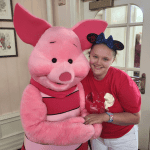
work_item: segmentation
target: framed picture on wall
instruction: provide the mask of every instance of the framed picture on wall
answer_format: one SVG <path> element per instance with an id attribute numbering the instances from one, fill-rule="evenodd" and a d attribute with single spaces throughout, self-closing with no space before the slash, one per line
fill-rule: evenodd
<path id="1" fill-rule="evenodd" d="M 16 38 L 16 33 L 14 28 L 0 28 L 0 57 L 17 57 L 18 55 L 17 47 Z"/>
<path id="2" fill-rule="evenodd" d="M 0 0 L 0 21 L 13 21 L 13 13 L 12 0 Z"/>

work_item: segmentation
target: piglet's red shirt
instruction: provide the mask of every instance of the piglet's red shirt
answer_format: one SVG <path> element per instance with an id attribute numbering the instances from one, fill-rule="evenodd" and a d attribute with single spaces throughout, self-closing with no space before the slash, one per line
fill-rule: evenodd
<path id="1" fill-rule="evenodd" d="M 137 86 L 130 76 L 129 76 L 123 71 L 113 67 L 110 67 L 104 79 L 100 80 L 96 80 L 93 75 L 93 72 L 90 70 L 88 75 L 81 81 L 83 85 L 85 91 L 86 105 L 86 109 L 87 109 L 89 113 L 103 113 L 107 111 L 107 112 L 116 113 L 126 112 L 135 113 L 139 112 L 141 108 L 141 95 L 139 90 Z M 134 125 L 122 126 L 113 124 L 104 122 L 105 123 L 102 123 L 103 127 L 101 137 L 104 138 L 117 138 L 121 137 L 131 130 L 133 126 Z M 107 108 L 106 105 L 106 98 L 108 95 L 107 102 Z M 112 100 L 113 98 L 113 102 L 112 104 Z M 110 97 L 110 102 L 109 100 Z"/>

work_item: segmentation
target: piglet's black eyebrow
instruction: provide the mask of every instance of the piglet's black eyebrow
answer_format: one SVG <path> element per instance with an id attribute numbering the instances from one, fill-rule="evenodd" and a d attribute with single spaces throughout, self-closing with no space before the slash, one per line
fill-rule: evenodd
<path id="1" fill-rule="evenodd" d="M 73 44 L 73 45 L 77 47 L 77 45 Z"/>
<path id="2" fill-rule="evenodd" d="M 51 41 L 53 42 L 49 42 L 51 43 L 55 43 L 57 41 Z"/>

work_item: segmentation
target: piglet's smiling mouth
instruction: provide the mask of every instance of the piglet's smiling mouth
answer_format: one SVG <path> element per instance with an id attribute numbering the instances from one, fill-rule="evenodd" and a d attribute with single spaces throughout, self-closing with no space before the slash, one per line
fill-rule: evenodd
<path id="1" fill-rule="evenodd" d="M 61 85 L 66 85 L 61 83 L 56 83 L 56 84 Z"/>
<path id="2" fill-rule="evenodd" d="M 94 65 L 95 70 L 96 69 L 101 69 L 105 67 L 100 66 L 96 66 Z"/>
<path id="3" fill-rule="evenodd" d="M 59 83 L 50 81 L 50 85 L 51 85 L 56 88 L 65 88 L 69 85 L 67 84 Z"/>

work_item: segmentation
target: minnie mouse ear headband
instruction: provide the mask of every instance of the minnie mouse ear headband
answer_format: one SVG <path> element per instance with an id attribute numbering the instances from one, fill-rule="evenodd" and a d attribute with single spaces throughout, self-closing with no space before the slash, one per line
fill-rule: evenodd
<path id="1" fill-rule="evenodd" d="M 124 45 L 120 42 L 112 39 L 114 38 L 110 35 L 107 40 L 106 38 L 105 40 L 105 36 L 104 33 L 102 33 L 99 35 L 92 33 L 91 33 L 87 35 L 87 40 L 94 45 L 97 44 L 103 43 L 107 45 L 109 48 L 115 50 L 113 51 L 119 50 L 123 50 L 124 49 Z"/>

